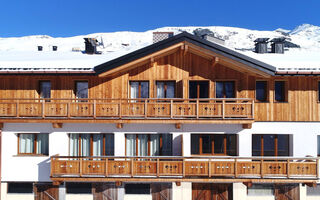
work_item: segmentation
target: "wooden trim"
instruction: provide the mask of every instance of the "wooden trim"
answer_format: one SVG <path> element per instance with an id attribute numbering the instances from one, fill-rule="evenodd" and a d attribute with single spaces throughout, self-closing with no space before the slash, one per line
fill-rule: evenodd
<path id="1" fill-rule="evenodd" d="M 251 129 L 252 128 L 252 124 L 250 123 L 248 124 L 242 124 L 242 128 L 245 129 Z"/>
<path id="2" fill-rule="evenodd" d="M 62 128 L 63 127 L 63 123 L 52 123 L 52 127 L 55 128 Z"/>

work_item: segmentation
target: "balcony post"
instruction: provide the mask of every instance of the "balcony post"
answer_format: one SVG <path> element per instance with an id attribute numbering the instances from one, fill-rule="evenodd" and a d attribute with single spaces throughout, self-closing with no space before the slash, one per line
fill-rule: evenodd
<path id="1" fill-rule="evenodd" d="M 45 100 L 43 100 L 42 103 L 42 117 L 44 120 L 45 116 Z"/>
<path id="2" fill-rule="evenodd" d="M 319 173 L 319 158 L 317 158 L 316 161 L 316 176 L 318 180 L 320 178 Z"/>
<path id="3" fill-rule="evenodd" d="M 237 169 L 238 165 L 237 167 L 238 163 L 236 158 L 235 160 L 234 167 L 235 178 L 239 177 L 238 176 L 238 167 Z"/>
<path id="4" fill-rule="evenodd" d="M 260 163 L 261 167 L 260 165 L 261 174 L 261 178 L 265 177 L 264 176 L 264 172 L 263 165 L 264 167 L 263 159 L 261 159 Z"/>
<path id="5" fill-rule="evenodd" d="M 79 168 L 80 176 L 81 178 L 83 174 L 82 170 L 82 166 L 84 164 L 82 162 L 82 158 L 80 158 Z"/>
<path id="6" fill-rule="evenodd" d="M 196 102 L 196 118 L 199 119 L 199 99 L 197 99 Z"/>
<path id="7" fill-rule="evenodd" d="M 209 159 L 208 164 L 208 173 L 209 179 L 211 176 L 211 172 L 212 174 L 211 169 L 211 159 Z"/>
<path id="8" fill-rule="evenodd" d="M 108 158 L 106 158 L 105 163 L 105 176 L 108 177 Z"/>
<path id="9" fill-rule="evenodd" d="M 93 103 L 93 116 L 95 120 L 96 118 L 96 101 L 94 98 Z"/>
<path id="10" fill-rule="evenodd" d="M 185 175 L 185 160 L 184 158 L 182 164 L 183 172 L 182 176 L 184 179 Z"/>
<path id="11" fill-rule="evenodd" d="M 252 109 L 251 107 L 252 110 L 251 111 L 252 115 L 252 119 L 254 119 L 255 112 L 254 109 L 254 100 L 251 100 L 252 104 Z"/>
<path id="12" fill-rule="evenodd" d="M 147 99 L 145 99 L 144 106 L 145 110 L 144 108 L 145 115 L 144 118 L 147 118 L 147 109 L 148 111 L 147 106 Z"/>
<path id="13" fill-rule="evenodd" d="M 170 103 L 170 117 L 172 120 L 173 116 L 173 101 L 171 98 Z"/>
<path id="14" fill-rule="evenodd" d="M 222 117 L 224 120 L 225 116 L 225 100 L 222 100 Z"/>
<path id="15" fill-rule="evenodd" d="M 160 162 L 158 157 L 157 159 L 157 177 L 159 177 L 160 169 Z"/>
<path id="16" fill-rule="evenodd" d="M 119 102 L 119 117 L 121 120 L 122 116 L 122 99 L 120 99 Z"/>
<path id="17" fill-rule="evenodd" d="M 134 158 L 131 158 L 131 177 L 135 176 L 134 175 Z"/>
<path id="18" fill-rule="evenodd" d="M 20 114 L 19 109 L 19 100 L 17 100 L 16 105 L 16 117 L 19 118 L 19 112 Z"/>
<path id="19" fill-rule="evenodd" d="M 287 159 L 287 178 L 290 178 L 290 159 Z"/>
<path id="20" fill-rule="evenodd" d="M 67 105 L 67 116 L 69 120 L 71 116 L 71 105 L 70 100 Z"/>

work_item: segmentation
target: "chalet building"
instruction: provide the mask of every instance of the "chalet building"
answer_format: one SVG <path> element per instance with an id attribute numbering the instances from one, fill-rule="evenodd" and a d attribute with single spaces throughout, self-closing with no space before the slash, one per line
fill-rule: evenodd
<path id="1" fill-rule="evenodd" d="M 320 198 L 319 173 L 319 140 L 320 136 L 319 75 L 316 71 L 285 71 L 238 52 L 187 33 L 182 33 L 133 52 L 89 68 L 61 68 L 54 62 L 56 69 L 28 69 L 27 63 L 21 69 L 0 67 L 1 191 L 1 200 L 26 199 L 72 200 L 76 199 L 91 200 L 140 199 L 203 200 L 207 199 L 224 200 L 290 200 L 312 200 Z"/>

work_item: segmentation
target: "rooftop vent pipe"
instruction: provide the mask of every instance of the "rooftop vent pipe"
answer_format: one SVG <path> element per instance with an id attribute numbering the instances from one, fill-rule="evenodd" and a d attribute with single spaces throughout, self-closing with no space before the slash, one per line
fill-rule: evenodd
<path id="1" fill-rule="evenodd" d="M 85 53 L 88 54 L 96 54 L 97 52 L 96 48 L 98 44 L 98 43 L 97 39 L 93 38 L 84 38 L 85 42 Z"/>
<path id="2" fill-rule="evenodd" d="M 264 54 L 262 53 L 267 53 L 268 51 L 267 45 L 268 43 L 269 38 L 256 38 L 258 39 L 254 40 L 255 44 L 255 52 L 257 53 Z"/>
<path id="3" fill-rule="evenodd" d="M 175 34 L 172 32 L 153 32 L 153 43 L 156 43 L 169 38 L 173 36 Z"/>
<path id="4" fill-rule="evenodd" d="M 43 46 L 38 46 L 38 51 L 42 51 L 43 50 Z"/>
<path id="5" fill-rule="evenodd" d="M 211 42 L 223 45 L 225 44 L 225 40 L 222 39 L 217 37 L 213 34 L 206 34 L 202 36 L 202 38 L 207 40 Z"/>
<path id="6" fill-rule="evenodd" d="M 286 38 L 275 38 L 270 41 L 271 43 L 271 53 L 275 53 L 282 54 L 284 53 L 284 46 Z"/>

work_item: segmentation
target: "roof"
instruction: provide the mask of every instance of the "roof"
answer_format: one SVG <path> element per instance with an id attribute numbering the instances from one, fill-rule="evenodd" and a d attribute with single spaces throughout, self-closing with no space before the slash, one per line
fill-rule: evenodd
<path id="1" fill-rule="evenodd" d="M 186 32 L 184 32 L 164 40 L 133 52 L 112 60 L 94 67 L 94 71 L 98 74 L 111 70 L 123 65 L 161 50 L 179 43 L 182 42 L 189 42 L 193 44 L 203 48 L 241 63 L 253 68 L 257 69 L 271 75 L 275 75 L 276 67 L 273 66 L 250 57 L 221 45 L 216 44 Z"/>

